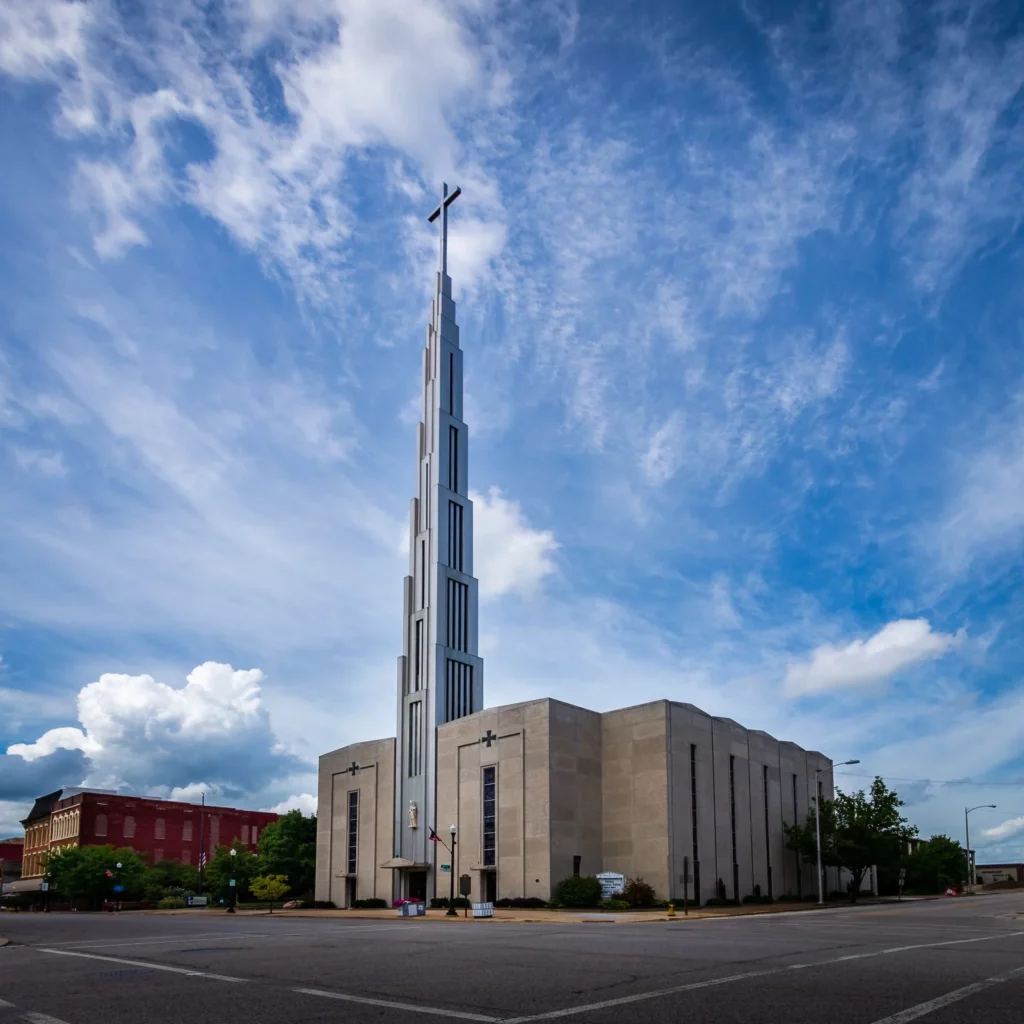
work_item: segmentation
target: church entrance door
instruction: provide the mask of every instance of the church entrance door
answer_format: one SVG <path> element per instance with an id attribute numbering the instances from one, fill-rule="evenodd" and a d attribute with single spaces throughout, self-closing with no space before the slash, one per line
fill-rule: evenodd
<path id="1" fill-rule="evenodd" d="M 427 885 L 427 876 L 425 871 L 410 871 L 407 876 L 407 898 L 411 900 L 420 901 L 426 901 Z"/>
<path id="2" fill-rule="evenodd" d="M 482 889 L 483 901 L 493 903 L 496 899 L 497 888 L 496 875 L 496 871 L 486 871 L 482 873 Z"/>
<path id="3" fill-rule="evenodd" d="M 345 908 L 352 909 L 356 897 L 356 878 L 352 877 L 347 877 L 345 883 Z"/>

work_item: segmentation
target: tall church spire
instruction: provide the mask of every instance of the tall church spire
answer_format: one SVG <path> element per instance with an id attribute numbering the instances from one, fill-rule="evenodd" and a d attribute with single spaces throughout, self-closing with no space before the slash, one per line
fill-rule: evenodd
<path id="1" fill-rule="evenodd" d="M 468 432 L 463 415 L 463 360 L 447 268 L 448 207 L 462 192 L 444 184 L 440 203 L 427 220 L 440 222 L 440 260 L 423 358 L 423 415 L 417 431 L 418 489 L 410 508 L 410 574 L 405 578 L 403 651 L 398 664 L 398 705 L 395 800 L 395 856 L 411 862 L 413 870 L 402 873 L 402 896 L 418 881 L 412 877 L 421 865 L 431 864 L 437 845 L 428 841 L 429 828 L 446 829 L 449 823 L 436 821 L 436 726 L 482 709 L 483 701 L 483 664 L 477 653 L 478 584 L 473 575 L 473 508 L 468 496 Z"/>

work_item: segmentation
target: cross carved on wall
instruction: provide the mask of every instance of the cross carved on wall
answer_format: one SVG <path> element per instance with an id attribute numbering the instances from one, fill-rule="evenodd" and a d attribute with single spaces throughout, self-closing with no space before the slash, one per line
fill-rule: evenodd
<path id="1" fill-rule="evenodd" d="M 492 742 L 496 742 L 498 738 L 490 729 L 488 729 L 486 735 L 481 738 L 481 742 L 486 743 L 487 748 L 491 748 Z"/>
<path id="2" fill-rule="evenodd" d="M 348 768 L 344 769 L 344 773 L 351 773 L 353 776 L 359 772 L 361 768 L 354 760 Z"/>

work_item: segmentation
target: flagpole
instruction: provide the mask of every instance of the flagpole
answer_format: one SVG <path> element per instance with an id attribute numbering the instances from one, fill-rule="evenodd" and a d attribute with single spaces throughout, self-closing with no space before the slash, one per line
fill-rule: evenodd
<path id="1" fill-rule="evenodd" d="M 205 817 L 205 790 L 201 795 L 200 835 L 199 866 L 199 894 L 202 895 L 203 891 L 203 875 L 205 863 L 205 837 L 204 833 Z"/>

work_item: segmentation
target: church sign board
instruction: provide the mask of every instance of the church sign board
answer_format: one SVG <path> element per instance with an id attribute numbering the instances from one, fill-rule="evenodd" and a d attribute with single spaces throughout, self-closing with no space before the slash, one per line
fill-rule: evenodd
<path id="1" fill-rule="evenodd" d="M 626 878 L 623 874 L 611 872 L 603 872 L 596 876 L 601 885 L 602 899 L 609 899 L 623 891 L 626 884 Z"/>

